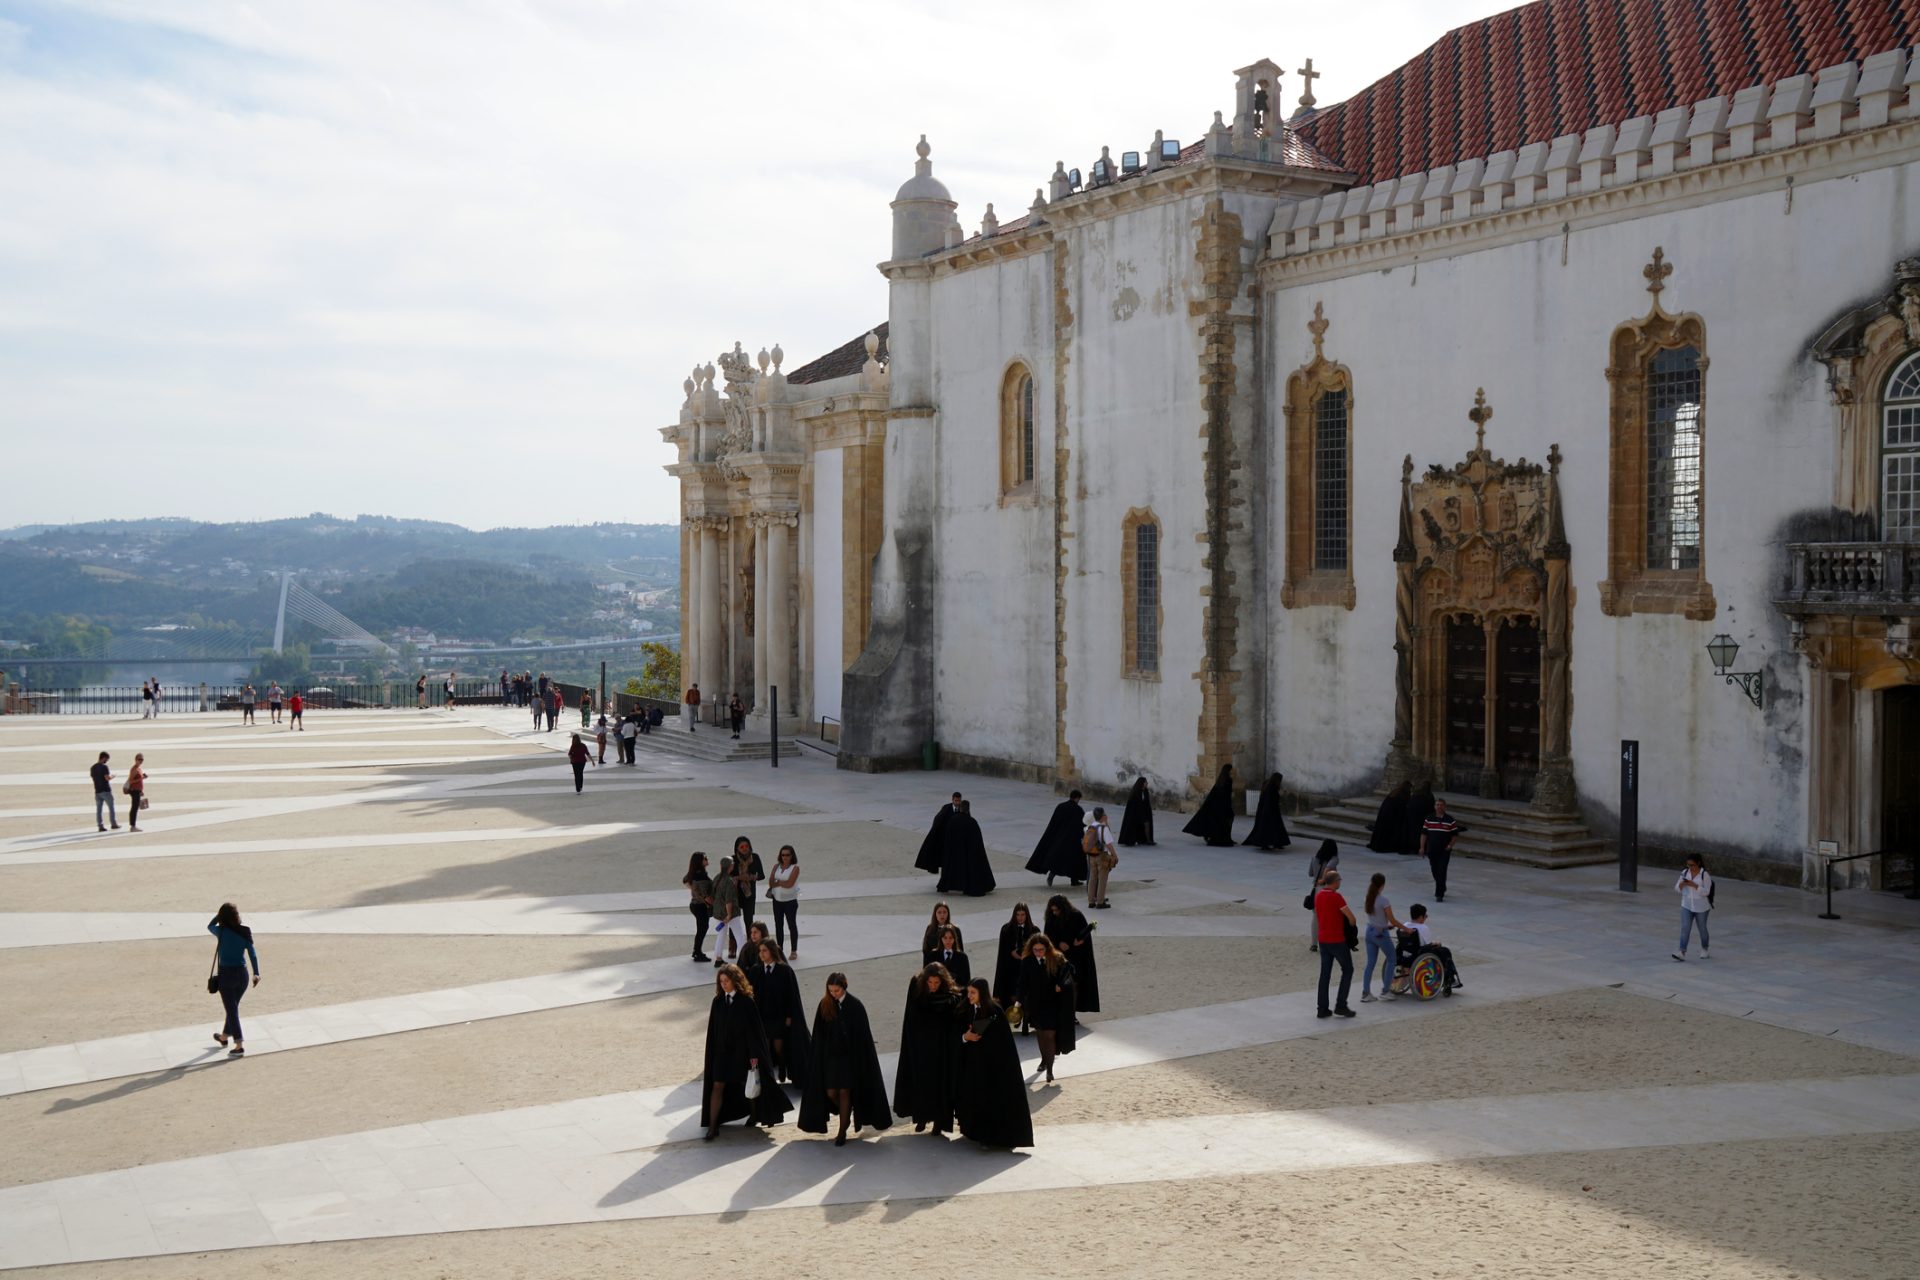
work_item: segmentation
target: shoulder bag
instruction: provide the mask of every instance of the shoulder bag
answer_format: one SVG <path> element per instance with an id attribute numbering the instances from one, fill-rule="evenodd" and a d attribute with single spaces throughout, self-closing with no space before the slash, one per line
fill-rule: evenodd
<path id="1" fill-rule="evenodd" d="M 207 981 L 207 993 L 212 994 L 217 994 L 219 986 L 218 973 L 218 944 L 217 942 Z"/>

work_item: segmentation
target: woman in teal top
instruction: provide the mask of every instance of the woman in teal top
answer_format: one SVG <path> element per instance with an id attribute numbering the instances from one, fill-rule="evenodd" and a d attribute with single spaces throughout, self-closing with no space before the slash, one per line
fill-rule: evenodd
<path id="1" fill-rule="evenodd" d="M 243 1036 L 238 1012 L 241 999 L 249 988 L 247 961 L 252 965 L 252 985 L 257 986 L 260 980 L 259 963 L 251 930 L 241 922 L 237 908 L 231 902 L 222 904 L 207 929 L 216 937 L 217 989 L 225 1008 L 225 1025 L 213 1038 L 222 1046 L 230 1045 L 229 1057 L 244 1055 Z"/>

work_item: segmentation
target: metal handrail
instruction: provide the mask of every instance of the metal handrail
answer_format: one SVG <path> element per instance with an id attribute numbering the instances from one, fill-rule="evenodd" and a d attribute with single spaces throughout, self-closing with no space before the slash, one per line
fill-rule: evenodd
<path id="1" fill-rule="evenodd" d="M 843 722 L 836 718 L 823 714 L 820 718 L 820 727 L 818 735 L 822 742 L 826 742 L 825 735 L 825 728 L 828 722 L 844 727 Z"/>
<path id="2" fill-rule="evenodd" d="M 1839 920 L 1840 916 L 1832 910 L 1833 881 L 1832 868 L 1835 863 L 1846 862 L 1884 856 L 1893 850 L 1879 850 L 1860 854 L 1826 858 L 1824 865 L 1824 872 L 1826 899 L 1826 910 L 1816 918 L 1828 920 Z M 1920 899 L 1920 864 L 1917 863 L 1910 888 L 1904 896 L 1909 899 Z"/>

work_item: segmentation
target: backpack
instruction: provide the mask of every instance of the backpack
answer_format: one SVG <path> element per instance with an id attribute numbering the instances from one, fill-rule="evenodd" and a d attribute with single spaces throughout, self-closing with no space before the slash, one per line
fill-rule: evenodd
<path id="1" fill-rule="evenodd" d="M 1098 856 L 1102 851 L 1098 839 L 1098 827 L 1090 825 L 1084 830 L 1081 845 L 1082 852 L 1089 856 Z"/>

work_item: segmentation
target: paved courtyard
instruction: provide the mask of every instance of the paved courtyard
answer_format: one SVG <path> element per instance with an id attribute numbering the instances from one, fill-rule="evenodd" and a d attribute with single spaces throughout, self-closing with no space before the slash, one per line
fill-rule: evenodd
<path id="1" fill-rule="evenodd" d="M 52 1275 L 199 1277 L 224 1260 L 272 1277 L 693 1275 L 714 1267 L 786 1277 L 1031 1270 L 1108 1275 L 1878 1277 L 1911 1272 L 1920 1244 L 1911 1191 L 1920 1157 L 1920 903 L 1854 892 L 1827 923 L 1809 894 L 1728 881 L 1720 887 L 1711 961 L 1670 961 L 1677 911 L 1669 872 L 1644 872 L 1639 895 L 1619 894 L 1610 867 L 1548 873 L 1459 858 L 1435 922 L 1468 983 L 1460 999 L 1363 1004 L 1355 1020 L 1316 1020 L 1305 911 L 1310 821 L 1282 854 L 1204 848 L 1163 812 L 1157 848 L 1124 850 L 1097 933 L 1103 1005 L 1052 1087 L 1032 1086 L 1036 1146 L 1010 1155 L 897 1127 L 840 1148 L 787 1127 L 699 1142 L 697 1082 L 712 969 L 690 962 L 691 923 L 678 879 L 693 848 L 718 857 L 744 832 L 764 854 L 792 842 L 803 864 L 799 980 L 809 1004 L 837 968 L 869 1006 L 890 1077 L 902 994 L 935 893 L 912 859 L 931 814 L 957 787 L 982 819 L 1000 890 L 953 904 L 981 971 L 1014 901 L 1044 902 L 1044 884 L 1020 868 L 1056 797 L 1040 787 L 953 774 L 845 775 L 819 756 L 723 767 L 641 749 L 639 766 L 594 768 L 577 797 L 561 753 L 567 734 L 532 734 L 518 711 L 311 713 L 305 734 L 213 715 L 0 719 L 0 1268 Z M 220 1006 L 203 991 L 212 910 L 230 898 L 256 932 L 265 980 L 244 1001 L 248 1057 L 231 1062 L 211 1041 Z M 94 833 L 85 769 L 103 748 L 120 774 L 144 750 L 153 804 L 140 833 Z M 1431 897 L 1420 861 L 1344 848 L 1350 898 L 1380 869 L 1398 910 Z"/>

